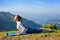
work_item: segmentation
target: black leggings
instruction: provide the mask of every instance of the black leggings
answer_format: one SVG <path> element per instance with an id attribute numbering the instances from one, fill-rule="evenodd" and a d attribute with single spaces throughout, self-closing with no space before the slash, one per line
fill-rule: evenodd
<path id="1" fill-rule="evenodd" d="M 42 29 L 35 29 L 28 27 L 27 30 L 27 34 L 38 33 L 42 32 Z"/>

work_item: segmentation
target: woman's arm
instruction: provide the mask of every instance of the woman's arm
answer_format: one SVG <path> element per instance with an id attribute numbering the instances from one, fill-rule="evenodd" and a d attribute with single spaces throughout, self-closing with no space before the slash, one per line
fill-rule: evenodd
<path id="1" fill-rule="evenodd" d="M 18 33 L 19 35 L 22 34 L 22 33 L 24 30 L 23 26 L 19 26 L 19 27 L 18 31 L 19 29 Z"/>

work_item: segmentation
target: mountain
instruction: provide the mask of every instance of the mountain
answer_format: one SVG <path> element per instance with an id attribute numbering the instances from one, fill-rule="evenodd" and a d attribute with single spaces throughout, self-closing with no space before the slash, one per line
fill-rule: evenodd
<path id="1" fill-rule="evenodd" d="M 14 15 L 9 12 L 0 12 L 0 31 L 9 30 L 16 30 L 16 24 L 13 19 L 15 15 Z M 22 22 L 25 26 L 26 24 L 26 27 L 36 28 L 40 28 L 42 26 L 32 21 L 28 20 L 24 18 L 22 18 Z"/>

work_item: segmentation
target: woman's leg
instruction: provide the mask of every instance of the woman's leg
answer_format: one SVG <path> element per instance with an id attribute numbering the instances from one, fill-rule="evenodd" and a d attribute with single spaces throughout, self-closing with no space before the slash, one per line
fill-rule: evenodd
<path id="1" fill-rule="evenodd" d="M 27 34 L 35 33 L 39 33 L 42 32 L 42 29 L 35 29 L 28 27 L 27 30 Z"/>

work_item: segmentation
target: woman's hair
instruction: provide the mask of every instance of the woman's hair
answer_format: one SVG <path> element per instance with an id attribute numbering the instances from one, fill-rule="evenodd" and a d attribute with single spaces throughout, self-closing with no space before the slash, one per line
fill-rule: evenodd
<path id="1" fill-rule="evenodd" d="M 17 21 L 21 21 L 22 19 L 22 17 L 18 15 L 16 15 L 16 19 Z"/>

